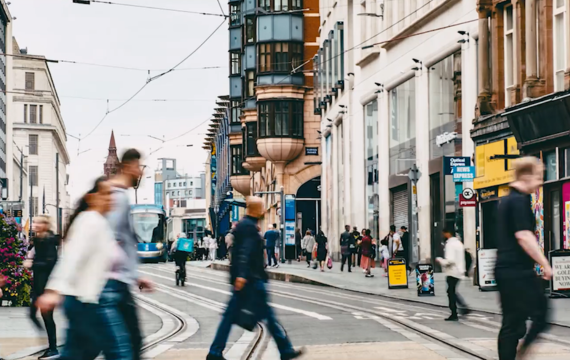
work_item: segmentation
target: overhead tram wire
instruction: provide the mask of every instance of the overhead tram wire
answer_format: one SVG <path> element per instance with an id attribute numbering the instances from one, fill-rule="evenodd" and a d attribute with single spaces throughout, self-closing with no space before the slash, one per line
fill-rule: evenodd
<path id="1" fill-rule="evenodd" d="M 226 19 L 225 18 L 204 41 L 186 57 L 172 68 L 158 75 L 148 78 L 144 85 L 134 94 L 127 100 L 120 105 L 115 108 L 111 110 L 107 110 L 106 114 L 103 117 L 95 127 L 86 135 L 81 138 L 81 141 L 89 136 L 101 125 L 108 115 L 120 109 L 129 103 L 153 81 L 173 71 L 182 64 L 199 50 L 225 23 Z"/>
<path id="2" fill-rule="evenodd" d="M 211 13 L 207 12 L 202 12 L 178 9 L 164 8 L 149 6 L 131 4 L 108 1 L 95 0 L 91 0 L 92 3 L 96 3 L 109 5 L 113 5 L 127 7 L 138 8 L 152 10 L 167 11 L 171 12 L 184 13 L 199 15 L 223 17 L 226 18 L 226 16 L 222 14 Z"/>

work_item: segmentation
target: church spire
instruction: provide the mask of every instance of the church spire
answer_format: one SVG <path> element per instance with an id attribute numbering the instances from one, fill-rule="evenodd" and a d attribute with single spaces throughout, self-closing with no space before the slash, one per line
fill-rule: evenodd
<path id="1" fill-rule="evenodd" d="M 112 131 L 109 145 L 108 154 L 106 161 L 104 165 L 104 175 L 108 178 L 118 173 L 119 167 L 119 160 L 117 156 L 117 151 L 115 139 L 114 135 L 114 131 Z"/>
<path id="2" fill-rule="evenodd" d="M 115 137 L 114 136 L 114 131 L 112 131 L 110 142 L 109 149 L 116 149 Z"/>

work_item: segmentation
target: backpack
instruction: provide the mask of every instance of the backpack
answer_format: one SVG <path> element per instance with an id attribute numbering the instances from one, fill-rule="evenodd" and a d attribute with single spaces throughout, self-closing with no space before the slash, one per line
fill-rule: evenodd
<path id="1" fill-rule="evenodd" d="M 465 250 L 464 249 L 465 261 L 465 270 L 466 268 L 465 276 L 469 277 L 469 273 L 471 269 L 473 263 L 473 259 L 471 254 L 469 251 Z"/>

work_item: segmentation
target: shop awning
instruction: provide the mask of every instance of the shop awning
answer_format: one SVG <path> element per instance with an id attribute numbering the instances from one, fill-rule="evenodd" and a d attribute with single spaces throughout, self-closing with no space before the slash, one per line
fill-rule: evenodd
<path id="1" fill-rule="evenodd" d="M 520 149 L 530 149 L 549 141 L 565 139 L 570 142 L 570 90 L 551 94 L 543 97 L 527 101 L 507 109 L 502 116 L 507 118 L 510 127 L 516 139 Z"/>
<path id="2" fill-rule="evenodd" d="M 242 207 L 246 207 L 246 203 L 245 199 L 237 198 L 231 198 L 229 199 L 225 199 L 224 202 L 226 202 L 230 204 L 231 205 Z"/>

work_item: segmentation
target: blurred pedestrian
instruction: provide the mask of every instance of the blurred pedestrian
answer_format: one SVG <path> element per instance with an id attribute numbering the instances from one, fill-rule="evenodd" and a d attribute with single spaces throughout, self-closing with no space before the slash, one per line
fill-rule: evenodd
<path id="1" fill-rule="evenodd" d="M 211 235 L 208 233 L 203 239 L 203 251 L 205 260 L 209 260 L 210 258 L 209 251 L 211 239 Z"/>
<path id="2" fill-rule="evenodd" d="M 451 316 L 446 319 L 446 321 L 458 321 L 458 309 L 457 305 L 461 306 L 460 311 L 465 315 L 470 312 L 466 303 L 463 299 L 461 295 L 457 293 L 457 286 L 460 280 L 463 279 L 465 272 L 465 250 L 462 242 L 454 236 L 452 230 L 445 228 L 443 231 L 443 236 L 445 237 L 446 241 L 444 252 L 444 258 L 436 258 L 436 261 L 441 264 L 446 275 L 447 287 L 447 291 L 449 302 L 449 307 L 451 311 Z"/>
<path id="3" fill-rule="evenodd" d="M 51 229 L 51 223 L 50 218 L 44 215 L 33 217 L 33 223 L 32 227 L 35 234 L 31 243 L 31 248 L 28 253 L 27 260 L 24 265 L 28 268 L 32 269 L 33 273 L 32 296 L 29 315 L 31 320 L 38 329 L 43 329 L 37 317 L 37 300 L 44 292 L 49 278 L 58 260 L 58 250 L 60 243 L 59 237 L 55 236 Z M 57 349 L 57 342 L 56 325 L 53 316 L 53 311 L 47 311 L 41 313 L 47 334 L 49 347 L 38 359 L 42 360 L 55 359 L 59 357 L 59 353 Z"/>
<path id="4" fill-rule="evenodd" d="M 186 233 L 178 234 L 177 238 L 173 244 L 172 243 L 171 254 L 175 261 L 175 272 L 176 285 L 177 287 L 180 283 L 183 287 L 186 280 L 186 264 L 188 257 L 190 253 L 181 249 L 181 239 L 186 239 Z"/>
<path id="5" fill-rule="evenodd" d="M 359 245 L 362 238 L 357 228 L 358 227 L 353 227 L 352 234 L 351 234 L 354 240 L 354 244 L 355 244 L 354 248 L 352 249 L 351 250 L 352 263 L 354 267 L 359 266 L 360 266 L 360 260 L 359 258 L 361 253 L 360 252 L 360 245 Z"/>
<path id="6" fill-rule="evenodd" d="M 345 263 L 348 261 L 348 272 L 352 272 L 351 268 L 352 266 L 352 251 L 355 247 L 354 238 L 350 232 L 350 225 L 346 225 L 345 230 L 340 236 L 340 244 L 342 259 L 341 268 L 341 272 L 343 272 Z"/>
<path id="7" fill-rule="evenodd" d="M 295 245 L 296 249 L 297 261 L 300 262 L 303 254 L 302 246 L 301 245 L 302 237 L 300 229 L 296 229 L 295 236 Z"/>
<path id="8" fill-rule="evenodd" d="M 240 324 L 243 314 L 242 309 L 252 309 L 253 313 L 249 316 L 253 322 L 266 319 L 268 329 L 277 344 L 282 360 L 289 360 L 298 358 L 303 354 L 302 350 L 295 351 L 283 328 L 278 322 L 272 309 L 268 304 L 269 298 L 267 290 L 267 275 L 264 270 L 264 243 L 256 227 L 258 221 L 265 213 L 263 200 L 256 197 L 248 197 L 246 204 L 246 216 L 240 221 L 235 230 L 234 252 L 233 256 L 234 260 L 230 269 L 231 283 L 234 287 L 233 294 L 227 306 L 206 360 L 224 360 L 223 353 L 234 322 Z"/>
<path id="9" fill-rule="evenodd" d="M 231 230 L 228 233 L 225 238 L 226 245 L 228 258 L 231 264 L 232 259 L 231 254 L 232 256 L 232 249 L 235 237 L 234 234 L 235 227 L 237 226 L 237 222 L 233 222 Z"/>
<path id="10" fill-rule="evenodd" d="M 316 244 L 315 239 L 312 235 L 312 234 L 311 230 L 307 230 L 305 236 L 302 240 L 302 246 L 305 258 L 308 266 L 306 267 L 311 267 L 312 254 Z"/>
<path id="11" fill-rule="evenodd" d="M 328 253 L 328 242 L 327 238 L 322 230 L 319 230 L 316 240 L 317 248 L 317 260 L 319 264 L 322 273 L 323 272 L 324 272 L 325 263 L 327 259 Z"/>
<path id="12" fill-rule="evenodd" d="M 388 275 L 388 261 L 390 257 L 390 253 L 388 247 L 389 241 L 388 243 L 387 237 L 380 241 L 381 245 L 381 246 L 379 250 L 380 256 L 381 256 L 382 266 L 384 270 L 384 276 L 387 277 Z"/>
<path id="13" fill-rule="evenodd" d="M 57 263 L 46 287 L 45 293 L 36 301 L 42 312 L 53 311 L 54 307 L 63 300 L 61 296 L 65 296 L 64 308 L 68 323 L 66 342 L 60 360 L 94 359 L 102 350 L 106 359 L 123 360 L 134 360 L 137 349 L 133 347 L 129 330 L 128 320 L 122 316 L 121 304 L 113 299 L 117 299 L 117 289 L 124 287 L 118 280 L 127 255 L 116 240 L 113 232 L 105 216 L 112 208 L 111 186 L 105 178 L 99 178 L 93 188 L 81 199 L 77 208 L 71 217 L 65 237 L 65 256 Z"/>
<path id="14" fill-rule="evenodd" d="M 220 236 L 218 239 L 217 245 L 218 249 L 217 254 L 217 258 L 220 260 L 224 260 L 226 257 L 227 253 L 227 249 L 225 240 L 225 236 L 221 235 Z"/>
<path id="15" fill-rule="evenodd" d="M 503 314 L 502 325 L 498 339 L 498 351 L 500 360 L 510 360 L 525 358 L 530 346 L 534 343 L 540 333 L 547 328 L 548 303 L 543 291 L 545 287 L 534 269 L 536 263 L 543 268 L 543 279 L 549 281 L 552 276 L 552 268 L 537 243 L 535 232 L 536 220 L 530 206 L 532 194 L 542 185 L 544 168 L 542 162 L 534 157 L 525 157 L 516 161 L 514 165 L 515 180 L 510 184 L 510 191 L 508 196 L 501 199 L 498 214 L 498 223 L 500 227 L 500 232 L 497 238 L 497 247 L 498 251 L 495 272 L 495 276 L 500 296 Z M 529 317 L 533 321 L 527 331 L 526 321 Z M 524 341 L 519 347 L 519 340 L 524 337 Z"/>
<path id="16" fill-rule="evenodd" d="M 403 256 L 402 252 L 403 252 L 404 249 L 402 243 L 400 234 L 396 231 L 396 226 L 391 224 L 390 231 L 392 239 L 392 247 L 391 249 L 393 258 Z"/>
<path id="17" fill-rule="evenodd" d="M 217 246 L 217 242 L 216 238 L 212 236 L 213 237 L 210 237 L 208 242 L 209 252 L 209 258 L 211 261 L 215 261 L 216 260 Z"/>
<path id="18" fill-rule="evenodd" d="M 408 272 L 408 273 L 412 271 L 412 268 L 410 262 L 410 249 L 411 251 L 410 242 L 410 235 L 406 226 L 401 226 L 400 231 L 401 249 L 398 253 L 399 256 L 405 259 Z"/>
<path id="19" fill-rule="evenodd" d="M 278 240 L 279 234 L 276 228 L 276 223 L 268 228 L 264 235 L 266 249 L 267 255 L 268 266 L 276 268 L 280 266 L 279 265 L 276 256 L 276 248 Z"/>
<path id="20" fill-rule="evenodd" d="M 371 273 L 371 268 L 375 268 L 374 255 L 374 245 L 373 240 L 371 237 L 371 232 L 369 229 L 365 229 L 365 235 L 362 240 L 361 243 L 362 252 L 361 267 L 364 271 L 366 277 L 371 277 L 375 276 Z"/>

